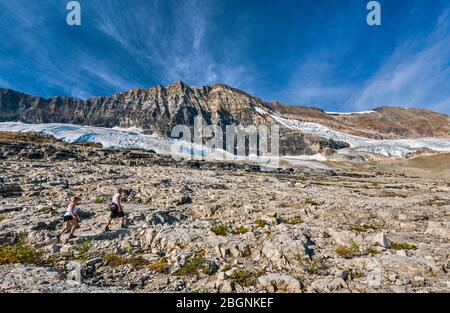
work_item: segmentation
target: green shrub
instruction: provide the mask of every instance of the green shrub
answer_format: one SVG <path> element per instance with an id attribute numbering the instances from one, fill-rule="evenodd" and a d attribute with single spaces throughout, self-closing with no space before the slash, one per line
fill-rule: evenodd
<path id="1" fill-rule="evenodd" d="M 6 218 L 6 216 L 4 215 L 0 215 L 0 222 L 4 221 Z"/>
<path id="2" fill-rule="evenodd" d="M 94 204 L 102 204 L 106 202 L 107 200 L 107 196 L 102 195 L 102 196 L 95 197 L 92 201 Z"/>
<path id="3" fill-rule="evenodd" d="M 368 247 L 366 250 L 367 253 L 374 255 L 381 253 L 376 249 L 372 247 Z"/>
<path id="4" fill-rule="evenodd" d="M 4 245 L 0 246 L 0 264 L 31 264 L 40 265 L 44 263 L 42 250 L 38 249 L 35 249 L 26 243 L 26 234 L 21 233 L 16 243 L 12 245 Z"/>
<path id="5" fill-rule="evenodd" d="M 250 272 L 243 269 L 237 269 L 237 270 L 233 272 L 233 273 L 229 278 L 231 282 L 238 284 L 243 287 L 248 287 L 256 284 L 256 279 L 255 274 Z"/>
<path id="6" fill-rule="evenodd" d="M 315 200 L 308 198 L 304 200 L 304 204 L 306 205 L 310 205 L 314 206 L 318 205 L 318 201 L 317 203 Z"/>
<path id="7" fill-rule="evenodd" d="M 302 219 L 299 217 L 291 217 L 293 218 L 289 218 L 283 221 L 284 224 L 295 225 L 300 224 L 302 223 Z"/>
<path id="8" fill-rule="evenodd" d="M 180 269 L 176 271 L 175 275 L 180 276 L 192 276 L 196 275 L 201 271 L 205 272 L 207 269 L 207 260 L 203 257 L 199 256 L 195 256 L 191 258 L 180 268 Z"/>
<path id="9" fill-rule="evenodd" d="M 360 225 L 351 225 L 347 228 L 351 231 L 358 232 L 367 232 L 369 230 L 377 230 L 378 228 L 377 226 L 366 224 L 362 224 Z"/>
<path id="10" fill-rule="evenodd" d="M 77 247 L 77 259 L 83 260 L 87 260 L 88 258 L 88 254 L 92 246 L 92 244 L 91 240 L 87 240 Z"/>
<path id="11" fill-rule="evenodd" d="M 212 227 L 211 228 L 210 230 L 217 235 L 222 236 L 227 236 L 229 232 L 229 227 L 224 225 L 216 225 Z"/>
<path id="12" fill-rule="evenodd" d="M 398 250 L 416 250 L 417 248 L 418 247 L 414 244 L 405 243 L 393 242 L 392 242 L 390 246 L 391 249 Z"/>

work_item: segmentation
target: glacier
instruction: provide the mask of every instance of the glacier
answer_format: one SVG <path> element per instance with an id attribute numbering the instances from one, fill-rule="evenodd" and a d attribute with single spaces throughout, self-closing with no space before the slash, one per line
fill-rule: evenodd
<path id="1" fill-rule="evenodd" d="M 438 152 L 450 152 L 450 140 L 442 138 L 428 138 L 406 139 L 388 139 L 380 140 L 347 134 L 342 132 L 336 131 L 317 123 L 300 121 L 283 117 L 273 112 L 269 112 L 264 109 L 259 107 L 254 107 L 255 111 L 263 115 L 268 115 L 279 124 L 296 131 L 336 141 L 346 142 L 356 151 L 370 153 L 387 157 L 403 157 L 410 153 L 414 153 L 418 150 L 426 148 Z"/>
<path id="2" fill-rule="evenodd" d="M 237 156 L 221 149 L 212 149 L 206 146 L 170 138 L 163 138 L 157 135 L 144 134 L 140 128 L 107 128 L 58 123 L 38 124 L 27 124 L 19 122 L 2 122 L 0 126 L 0 131 L 9 132 L 40 133 L 52 136 L 57 139 L 71 143 L 98 143 L 107 149 L 122 148 L 152 150 L 159 154 L 170 155 L 176 158 L 199 158 L 211 160 L 252 161 L 273 164 L 277 163 L 280 158 L 272 156 L 259 157 L 255 156 Z M 379 140 L 356 136 L 333 130 L 320 124 L 289 119 L 272 112 L 268 112 L 262 108 L 254 107 L 255 111 L 261 114 L 268 114 L 277 122 L 286 127 L 300 132 L 334 140 L 348 143 L 353 150 L 360 152 L 364 152 L 387 157 L 403 157 L 420 149 L 427 148 L 439 152 L 450 152 L 450 139 L 430 138 L 383 140 Z M 302 160 L 297 160 L 306 164 L 313 160 Z"/>
<path id="3" fill-rule="evenodd" d="M 33 133 L 48 135 L 68 143 L 95 143 L 100 144 L 106 149 L 113 149 L 117 148 L 150 150 L 163 155 L 169 155 L 177 159 L 192 158 L 212 160 L 247 161 L 251 161 L 273 165 L 278 164 L 278 157 L 268 156 L 261 157 L 257 156 L 238 156 L 221 149 L 215 149 L 203 145 L 170 138 L 163 138 L 157 135 L 153 135 L 143 134 L 142 130 L 137 128 L 119 128 L 121 127 L 108 128 L 58 123 L 26 124 L 19 122 L 4 122 L 0 124 L 0 132 Z"/>

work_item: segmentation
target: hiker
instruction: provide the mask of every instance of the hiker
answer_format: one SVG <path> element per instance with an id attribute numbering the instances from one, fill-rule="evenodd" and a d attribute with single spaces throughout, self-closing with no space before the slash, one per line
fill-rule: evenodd
<path id="1" fill-rule="evenodd" d="M 77 214 L 78 210 L 77 205 L 80 200 L 80 198 L 75 196 L 76 197 L 72 197 L 71 202 L 68 207 L 67 211 L 64 215 L 63 218 L 64 222 L 64 226 L 62 230 L 58 233 L 57 238 L 59 242 L 61 238 L 61 235 L 65 233 L 66 231 L 70 229 L 70 232 L 69 239 L 76 238 L 74 234 L 78 224 L 78 222 L 80 219 L 78 215 Z"/>
<path id="2" fill-rule="evenodd" d="M 121 200 L 124 193 L 124 190 L 121 188 L 119 188 L 112 198 L 112 202 L 110 208 L 111 208 L 111 212 L 105 231 L 110 231 L 109 226 L 112 220 L 115 219 L 120 218 L 121 220 L 121 228 L 126 228 L 125 223 L 125 215 L 122 204 Z"/>

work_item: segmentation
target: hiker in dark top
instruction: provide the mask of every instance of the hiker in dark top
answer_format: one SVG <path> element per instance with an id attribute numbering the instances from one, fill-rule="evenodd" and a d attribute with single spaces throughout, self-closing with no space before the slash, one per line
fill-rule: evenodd
<path id="1" fill-rule="evenodd" d="M 105 231 L 110 231 L 109 227 L 112 220 L 115 219 L 120 218 L 121 220 L 121 228 L 126 228 L 125 223 L 125 215 L 121 201 L 124 193 L 124 190 L 121 188 L 119 188 L 112 198 L 111 208 L 111 212 Z"/>

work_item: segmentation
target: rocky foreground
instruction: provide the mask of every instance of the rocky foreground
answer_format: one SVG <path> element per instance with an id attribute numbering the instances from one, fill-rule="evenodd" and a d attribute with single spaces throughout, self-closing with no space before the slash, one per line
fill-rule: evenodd
<path id="1" fill-rule="evenodd" d="M 104 150 L 94 145 L 74 145 L 31 135 L 3 135 L 0 142 L 0 292 L 294 292 L 450 292 L 450 246 L 450 184 L 445 180 L 412 177 L 391 172 L 377 172 L 373 168 L 320 170 L 293 168 L 271 169 L 256 165 L 195 161 L 177 161 L 143 151 Z M 59 244 L 54 237 L 62 225 L 62 217 L 72 195 L 82 196 L 81 214 L 82 221 L 76 239 L 68 240 L 66 235 Z M 108 201 L 119 185 L 128 190 L 125 201 L 128 229 L 121 230 L 116 223 L 110 232 L 102 232 L 109 214 Z"/>

